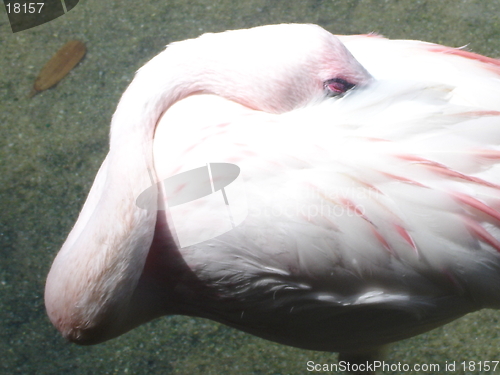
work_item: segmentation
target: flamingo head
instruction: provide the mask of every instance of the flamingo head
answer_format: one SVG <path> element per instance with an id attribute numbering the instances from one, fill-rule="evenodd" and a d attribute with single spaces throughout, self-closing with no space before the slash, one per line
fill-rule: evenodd
<path id="1" fill-rule="evenodd" d="M 333 96 L 340 96 L 352 88 L 366 86 L 373 78 L 353 56 L 337 37 L 317 25 L 305 24 L 281 24 L 261 26 L 249 29 L 227 31 L 220 33 L 208 33 L 194 39 L 173 43 L 164 51 L 139 70 L 136 80 L 140 82 L 158 82 L 161 86 L 167 81 L 169 86 L 162 88 L 171 96 L 162 98 L 163 102 L 173 103 L 189 95 L 199 93 L 209 93 L 218 95 L 255 109 L 271 113 L 284 113 Z M 171 77 L 173 71 L 176 72 L 174 81 L 165 77 Z"/>

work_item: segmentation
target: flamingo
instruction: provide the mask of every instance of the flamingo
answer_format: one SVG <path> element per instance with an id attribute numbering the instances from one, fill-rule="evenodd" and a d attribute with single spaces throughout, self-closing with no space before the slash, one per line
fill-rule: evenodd
<path id="1" fill-rule="evenodd" d="M 46 281 L 45 302 L 49 319 L 67 340 L 86 345 L 107 341 L 159 316 L 177 314 L 208 318 L 274 342 L 311 350 L 339 352 L 345 356 L 375 352 L 383 345 L 425 332 L 481 308 L 500 308 L 500 61 L 466 51 L 418 41 L 390 40 L 374 35 L 335 36 L 316 25 L 282 24 L 203 35 L 195 39 L 173 43 L 139 70 L 120 100 L 111 122 L 110 150 L 98 172 L 82 211 L 53 263 Z"/>

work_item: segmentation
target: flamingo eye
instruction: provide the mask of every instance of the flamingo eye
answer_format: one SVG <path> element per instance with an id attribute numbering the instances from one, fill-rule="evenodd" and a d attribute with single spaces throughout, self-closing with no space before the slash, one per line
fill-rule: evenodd
<path id="1" fill-rule="evenodd" d="M 341 78 L 334 78 L 324 82 L 324 88 L 328 97 L 332 97 L 341 95 L 342 94 L 355 87 L 355 84 L 353 84 Z"/>

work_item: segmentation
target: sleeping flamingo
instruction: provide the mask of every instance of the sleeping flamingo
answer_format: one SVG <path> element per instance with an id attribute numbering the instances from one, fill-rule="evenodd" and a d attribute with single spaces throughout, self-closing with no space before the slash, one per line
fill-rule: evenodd
<path id="1" fill-rule="evenodd" d="M 66 339 L 81 344 L 93 344 L 108 340 L 162 315 L 179 314 L 209 318 L 269 340 L 301 348 L 354 354 L 376 351 L 380 346 L 430 330 L 480 308 L 500 308 L 500 62 L 465 51 L 417 41 L 393 41 L 371 35 L 337 37 L 315 25 L 273 25 L 213 34 L 173 44 L 141 68 L 119 102 L 111 123 L 110 148 L 76 223 L 54 261 L 46 282 L 45 301 L 49 318 Z"/>

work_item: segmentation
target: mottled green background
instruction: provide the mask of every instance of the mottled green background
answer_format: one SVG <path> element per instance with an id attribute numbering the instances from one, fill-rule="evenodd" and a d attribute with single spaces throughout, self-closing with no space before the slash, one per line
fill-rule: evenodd
<path id="1" fill-rule="evenodd" d="M 0 373 L 17 374 L 305 374 L 307 360 L 323 363 L 336 362 L 336 354 L 303 351 L 268 342 L 209 321 L 183 317 L 162 318 L 110 342 L 92 347 L 79 347 L 65 342 L 50 324 L 45 314 L 43 300 L 44 281 L 52 260 L 74 222 L 97 170 L 107 151 L 109 121 L 121 94 L 138 68 L 170 42 L 196 36 L 204 32 L 283 22 L 317 23 L 337 34 L 377 32 L 391 38 L 413 38 L 455 46 L 468 45 L 470 50 L 496 57 L 500 57 L 500 0 L 384 0 L 240 0 L 197 1 L 193 0 L 81 0 L 79 5 L 66 15 L 44 25 L 16 34 L 12 34 L 3 6 L 0 11 L 0 341 Z M 440 363 L 468 360 L 500 360 L 499 312 L 483 311 L 465 317 L 447 326 L 391 346 L 387 355 L 387 363 Z M 67 40 L 78 38 L 87 44 L 88 52 L 82 63 L 56 87 L 28 100 L 27 95 L 41 67 Z"/>

